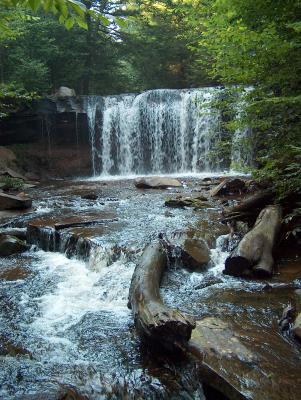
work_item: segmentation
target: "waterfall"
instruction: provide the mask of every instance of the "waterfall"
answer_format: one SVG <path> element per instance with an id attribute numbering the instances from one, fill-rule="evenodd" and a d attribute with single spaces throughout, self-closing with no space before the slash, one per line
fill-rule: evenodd
<path id="1" fill-rule="evenodd" d="M 213 162 L 210 156 L 212 145 L 220 133 L 220 115 L 211 111 L 211 101 L 222 92 L 220 88 L 203 88 L 201 89 L 187 89 L 181 90 L 161 89 L 144 92 L 140 94 L 128 94 L 112 96 L 85 96 L 85 107 L 88 118 L 93 175 L 118 175 L 141 174 L 177 173 L 183 173 L 207 171 L 218 171 L 222 167 L 219 162 Z"/>

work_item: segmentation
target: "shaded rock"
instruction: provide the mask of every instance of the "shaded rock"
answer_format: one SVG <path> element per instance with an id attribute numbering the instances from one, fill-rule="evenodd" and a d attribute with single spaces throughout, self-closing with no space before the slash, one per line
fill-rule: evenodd
<path id="1" fill-rule="evenodd" d="M 167 238 L 166 242 L 169 248 L 170 257 L 175 259 L 180 262 L 183 266 L 189 269 L 194 270 L 204 269 L 210 260 L 210 250 L 205 240 L 199 237 L 189 237 L 186 232 L 174 232 L 171 236 Z"/>
<path id="2" fill-rule="evenodd" d="M 210 196 L 212 197 L 222 195 L 236 194 L 244 191 L 246 186 L 245 181 L 239 178 L 234 178 L 236 179 L 225 179 L 217 186 L 213 188 L 210 192 Z"/>
<path id="3" fill-rule="evenodd" d="M 9 256 L 14 254 L 18 254 L 28 250 L 29 246 L 27 246 L 25 242 L 13 236 L 3 235 L 4 236 L 0 236 L 0 256 L 3 257 Z"/>
<path id="4" fill-rule="evenodd" d="M 15 153 L 11 150 L 3 146 L 0 146 L 0 156 L 1 164 L 5 162 L 12 162 L 16 161 L 16 157 Z"/>
<path id="5" fill-rule="evenodd" d="M 300 340 L 301 340 L 301 313 L 299 313 L 294 323 L 292 330 L 293 334 Z"/>
<path id="6" fill-rule="evenodd" d="M 10 195 L 2 193 L 0 193 L 0 210 L 19 209 L 24 209 L 31 208 L 32 204 L 32 200 L 30 198 L 26 198 L 19 196 Z"/>
<path id="7" fill-rule="evenodd" d="M 64 99 L 70 97 L 75 97 L 76 95 L 75 90 L 67 87 L 61 86 L 57 91 L 55 94 L 55 98 L 56 97 L 59 99 Z"/>
<path id="8" fill-rule="evenodd" d="M 228 193 L 239 193 L 245 190 L 246 186 L 245 181 L 239 178 L 234 178 L 236 179 L 227 180 L 226 184 L 226 188 L 225 188 Z"/>
<path id="9" fill-rule="evenodd" d="M 134 183 L 137 188 L 150 189 L 148 188 L 161 189 L 165 189 L 169 187 L 182 187 L 182 184 L 176 179 L 164 177 L 147 177 L 143 178 L 140 178 L 136 179 Z"/>

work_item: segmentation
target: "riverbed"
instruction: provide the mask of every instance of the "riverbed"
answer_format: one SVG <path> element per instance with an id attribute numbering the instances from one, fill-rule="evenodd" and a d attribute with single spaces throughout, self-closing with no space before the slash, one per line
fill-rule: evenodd
<path id="1" fill-rule="evenodd" d="M 162 282 L 161 294 L 165 302 L 198 320 L 209 317 L 221 319 L 251 354 L 250 358 L 244 359 L 233 352 L 224 356 L 213 352 L 208 358 L 209 366 L 229 384 L 233 386 L 238 398 L 267 399 L 297 399 L 300 389 L 301 346 L 292 336 L 279 332 L 278 321 L 287 303 L 301 304 L 301 260 L 296 252 L 292 251 L 279 258 L 277 272 L 270 281 L 245 280 L 222 275 L 224 263 L 228 253 L 224 244 L 227 239 L 227 228 L 219 222 L 222 204 L 216 201 L 212 207 L 196 211 L 191 208 L 171 209 L 164 206 L 164 200 L 182 195 L 197 195 L 199 188 L 199 178 L 181 178 L 184 187 L 165 190 L 146 190 L 136 189 L 132 180 L 100 180 L 52 181 L 27 191 L 34 199 L 32 210 L 21 214 L 7 213 L 0 214 L 0 224 L 4 227 L 26 228 L 28 224 L 36 223 L 40 227 L 47 227 L 55 222 L 73 218 L 102 220 L 97 225 L 71 227 L 61 238 L 62 245 L 54 247 L 46 233 L 40 243 L 18 257 L 0 258 L 0 365 L 0 399 L 28 399 L 227 399 L 225 393 L 217 394 L 210 386 L 210 378 L 204 378 L 200 360 L 189 357 L 184 358 L 151 350 L 141 342 L 134 328 L 132 315 L 127 306 L 128 291 L 132 274 L 146 244 L 160 234 L 168 235 L 179 230 L 196 230 L 207 235 L 211 250 L 211 260 L 206 272 L 191 272 L 171 264 Z M 93 244 L 88 255 L 69 245 L 69 235 L 86 238 Z"/>

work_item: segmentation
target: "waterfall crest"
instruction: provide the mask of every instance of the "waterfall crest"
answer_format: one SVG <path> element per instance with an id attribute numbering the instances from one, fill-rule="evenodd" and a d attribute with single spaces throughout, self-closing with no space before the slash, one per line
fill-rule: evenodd
<path id="1" fill-rule="evenodd" d="M 222 92 L 220 88 L 203 88 L 201 89 L 186 89 L 182 90 L 162 89 L 148 91 L 140 94 L 128 94 L 112 96 L 85 96 L 85 107 L 88 119 L 93 171 L 93 175 L 118 175 L 141 174 L 177 173 L 183 173 L 207 171 L 218 171 L 223 167 L 220 162 L 213 162 L 210 156 L 210 152 L 213 142 L 220 136 L 221 116 L 211 110 L 211 101 Z"/>

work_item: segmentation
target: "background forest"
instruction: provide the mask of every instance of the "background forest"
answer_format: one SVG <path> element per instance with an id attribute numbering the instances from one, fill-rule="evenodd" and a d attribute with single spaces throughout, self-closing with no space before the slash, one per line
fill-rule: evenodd
<path id="1" fill-rule="evenodd" d="M 280 197 L 290 192 L 299 193 L 301 184 L 300 112 L 301 106 L 300 84 L 301 70 L 301 1 L 295 0 L 166 0 L 162 1 L 138 0 L 121 2 L 117 1 L 83 1 L 85 8 L 79 2 L 68 0 L 2 0 L 0 45 L 1 97 L 1 113 L 6 114 L 11 106 L 40 95 L 52 93 L 61 85 L 72 87 L 79 94 L 114 94 L 124 92 L 135 92 L 157 88 L 183 88 L 218 85 L 227 87 L 227 93 L 222 101 L 215 107 L 222 107 L 225 118 L 225 133 L 220 149 L 226 149 L 230 142 L 232 132 L 247 126 L 253 129 L 252 145 L 256 150 L 255 162 L 257 179 L 272 179 Z M 244 106 L 239 119 L 234 122 L 231 117 L 236 110 L 238 95 Z M 251 145 L 245 142 L 241 146 Z"/>

